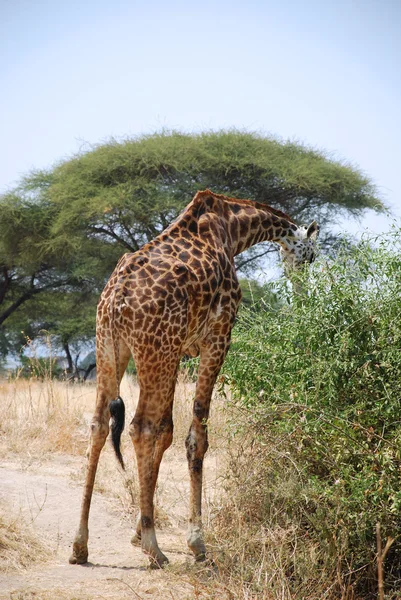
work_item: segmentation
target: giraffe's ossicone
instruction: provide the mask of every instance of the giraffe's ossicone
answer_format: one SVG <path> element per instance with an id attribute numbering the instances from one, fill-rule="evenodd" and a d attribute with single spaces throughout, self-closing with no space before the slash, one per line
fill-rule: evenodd
<path id="1" fill-rule="evenodd" d="M 140 488 L 140 516 L 135 537 L 154 565 L 161 566 L 168 561 L 159 548 L 155 535 L 153 498 L 163 452 L 171 445 L 173 434 L 172 408 L 177 374 L 180 358 L 186 354 L 200 357 L 192 420 L 186 443 L 190 477 L 190 504 L 188 544 L 198 561 L 204 559 L 206 551 L 202 535 L 201 510 L 203 459 L 208 446 L 206 425 L 213 388 L 230 343 L 231 331 L 241 298 L 233 257 L 256 243 L 270 241 L 279 243 L 286 267 L 295 268 L 314 259 L 318 227 L 315 221 L 308 227 L 298 227 L 289 216 L 266 205 L 248 200 L 237 200 L 206 190 L 198 193 L 177 219 L 162 233 L 135 253 L 123 255 L 100 297 L 97 314 L 96 346 L 97 350 L 97 394 L 95 414 L 92 420 L 87 472 L 78 531 L 75 538 L 70 563 L 85 563 L 88 557 L 88 517 L 98 460 L 108 434 L 111 418 L 112 440 L 121 465 L 120 438 L 124 425 L 124 404 L 119 395 L 119 385 L 131 355 L 135 361 L 140 389 L 138 407 L 129 429 L 136 453 Z"/>

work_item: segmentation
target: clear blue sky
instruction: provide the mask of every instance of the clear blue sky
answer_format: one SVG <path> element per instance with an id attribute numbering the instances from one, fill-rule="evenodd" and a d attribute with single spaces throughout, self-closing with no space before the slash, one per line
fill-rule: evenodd
<path id="1" fill-rule="evenodd" d="M 103 0 L 72 1 L 50 0 L 0 0 L 0 110 L 1 120 L 0 193 L 10 187 L 29 169 L 45 167 L 78 151 L 85 143 L 94 144 L 113 136 L 118 137 L 152 132 L 163 127 L 191 131 L 232 127 L 260 131 L 302 141 L 313 146 L 326 149 L 358 166 L 372 177 L 385 201 L 397 215 L 401 212 L 401 0 L 309 0 L 182 2 Z M 384 219 L 370 216 L 362 223 L 378 231 L 387 227 Z"/>

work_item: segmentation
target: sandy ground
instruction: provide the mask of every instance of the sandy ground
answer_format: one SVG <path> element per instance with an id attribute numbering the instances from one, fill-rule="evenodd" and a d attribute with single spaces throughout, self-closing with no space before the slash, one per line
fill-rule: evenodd
<path id="1" fill-rule="evenodd" d="M 157 505 L 159 509 L 158 541 L 161 548 L 170 560 L 170 566 L 161 571 L 148 569 L 148 560 L 140 549 L 131 545 L 136 508 L 128 503 L 124 479 L 108 442 L 101 456 L 89 522 L 89 562 L 85 565 L 69 565 L 68 558 L 78 522 L 86 458 L 59 454 L 30 462 L 22 459 L 20 455 L 10 455 L 0 468 L 0 501 L 4 501 L 12 515 L 21 516 L 32 525 L 49 550 L 49 561 L 29 569 L 0 575 L 0 600 L 27 600 L 32 598 L 77 599 L 127 598 L 184 600 L 199 597 L 192 582 L 191 571 L 194 560 L 186 547 L 185 536 L 189 489 L 185 449 L 177 444 L 167 451 L 162 463 L 157 492 Z M 207 521 L 209 503 L 214 502 L 218 485 L 219 457 L 221 453 L 212 450 L 205 461 L 204 512 Z M 128 460 L 133 464 L 133 453 L 126 440 L 124 449 Z M 131 465 L 131 475 L 136 473 Z"/>

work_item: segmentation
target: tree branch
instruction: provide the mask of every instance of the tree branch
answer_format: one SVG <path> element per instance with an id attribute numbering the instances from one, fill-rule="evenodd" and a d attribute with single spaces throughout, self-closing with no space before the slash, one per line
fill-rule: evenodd
<path id="1" fill-rule="evenodd" d="M 121 215 L 119 215 L 121 224 L 125 232 L 133 244 L 133 246 L 135 249 L 135 251 L 139 250 L 139 245 L 136 240 L 132 234 L 132 232 Z"/>
<path id="2" fill-rule="evenodd" d="M 113 231 L 109 231 L 108 229 L 102 227 L 94 226 L 89 226 L 88 229 L 93 232 L 96 233 L 101 233 L 109 236 L 116 240 L 116 241 L 131 252 L 135 252 L 139 247 L 136 243 L 136 248 L 130 244 L 125 240 L 119 236 Z"/>
<path id="3" fill-rule="evenodd" d="M 3 312 L 0 316 L 0 325 L 13 313 L 24 303 L 41 290 L 30 289 L 21 296 Z"/>
<path id="4" fill-rule="evenodd" d="M 11 276 L 6 266 L 4 265 L 3 264 L 2 271 L 2 276 L 3 274 L 4 281 L 0 283 L 0 304 L 2 304 L 10 285 L 12 277 Z"/>
<path id="5" fill-rule="evenodd" d="M 262 252 L 262 253 L 255 255 L 243 260 L 236 263 L 236 269 L 239 270 L 243 268 L 245 266 L 253 261 L 257 260 L 257 259 L 262 257 L 269 253 L 276 252 L 275 248 L 267 249 Z"/>
<path id="6" fill-rule="evenodd" d="M 57 288 L 66 285 L 68 285 L 69 281 L 63 281 L 38 288 L 33 287 L 34 276 L 32 276 L 31 281 L 31 287 L 24 293 L 5 310 L 0 316 L 0 325 L 2 325 L 7 318 L 12 314 L 24 303 L 35 295 L 53 288 Z"/>
<path id="7" fill-rule="evenodd" d="M 85 370 L 84 374 L 83 381 L 86 381 L 89 375 L 92 371 L 92 370 L 96 368 L 96 363 L 97 362 L 89 364 L 89 365 Z"/>

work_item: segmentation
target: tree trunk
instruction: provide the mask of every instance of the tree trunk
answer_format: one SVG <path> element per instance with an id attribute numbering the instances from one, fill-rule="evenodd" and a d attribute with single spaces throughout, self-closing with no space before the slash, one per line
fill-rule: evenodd
<path id="1" fill-rule="evenodd" d="M 1 269 L 2 273 L 3 281 L 0 281 L 0 303 L 1 305 L 4 300 L 7 292 L 11 281 L 11 277 L 9 275 L 8 270 L 6 266 L 3 266 Z"/>
<path id="2" fill-rule="evenodd" d="M 68 342 L 67 342 L 63 344 L 63 348 L 65 352 L 68 364 L 66 371 L 68 374 L 72 374 L 74 370 L 74 367 L 72 358 L 69 347 Z"/>
<path id="3" fill-rule="evenodd" d="M 95 367 L 96 369 L 96 363 L 91 363 L 86 369 L 84 373 L 83 380 L 84 381 L 86 381 L 89 375 L 92 371 Z"/>

